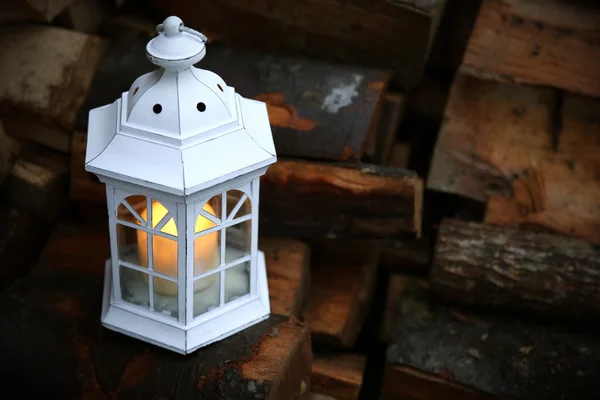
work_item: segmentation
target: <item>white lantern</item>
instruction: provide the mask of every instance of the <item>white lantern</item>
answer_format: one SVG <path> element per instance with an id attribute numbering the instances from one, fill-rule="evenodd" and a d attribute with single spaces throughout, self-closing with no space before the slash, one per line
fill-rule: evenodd
<path id="1" fill-rule="evenodd" d="M 90 112 L 85 168 L 106 184 L 110 234 L 111 258 L 107 262 L 101 323 L 108 328 L 181 353 L 186 353 L 235 333 L 268 317 L 270 310 L 264 255 L 257 249 L 259 190 L 259 178 L 277 160 L 265 103 L 243 98 L 214 73 L 193 67 L 206 54 L 205 35 L 187 28 L 178 17 L 169 17 L 156 29 L 160 34 L 149 42 L 146 49 L 149 60 L 162 68 L 138 78 L 128 91 L 112 104 L 97 108 Z"/>

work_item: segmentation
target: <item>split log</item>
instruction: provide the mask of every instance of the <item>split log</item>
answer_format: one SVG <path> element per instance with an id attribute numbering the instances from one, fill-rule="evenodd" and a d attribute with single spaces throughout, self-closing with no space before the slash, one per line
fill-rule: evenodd
<path id="1" fill-rule="evenodd" d="M 110 257 L 108 227 L 106 219 L 106 209 L 96 219 L 88 218 L 84 222 L 68 222 L 57 226 L 51 234 L 37 267 L 41 269 L 56 269 L 102 277 L 105 271 L 105 260 Z M 289 239 L 260 237 L 259 242 L 259 248 L 265 252 L 270 301 L 272 314 L 298 316 L 307 296 L 310 285 L 310 272 L 309 268 L 310 250 L 305 243 Z"/>
<path id="2" fill-rule="evenodd" d="M 391 75 L 389 71 L 357 66 L 336 65 L 303 57 L 267 54 L 215 45 L 209 46 L 206 58 L 199 64 L 200 68 L 211 70 L 219 75 L 242 96 L 266 102 L 278 155 L 317 159 L 358 161 L 366 154 L 373 155 L 383 97 Z M 147 33 L 134 30 L 115 39 L 115 43 L 98 68 L 89 97 L 78 118 L 79 129 L 86 129 L 88 112 L 91 108 L 111 103 L 128 89 L 137 77 L 156 68 L 146 59 L 145 48 L 148 41 Z"/>
<path id="3" fill-rule="evenodd" d="M 279 315 L 292 315 L 298 317 L 307 299 L 310 287 L 310 249 L 307 244 L 297 240 L 278 238 L 260 237 L 259 242 L 259 249 L 265 252 L 265 260 L 267 270 L 271 313 Z"/>
<path id="4" fill-rule="evenodd" d="M 3 78 L 0 82 L 0 115 L 4 117 L 5 128 L 8 134 L 17 138 L 25 138 L 61 150 L 68 149 L 70 131 L 74 128 L 75 118 L 87 95 L 97 65 L 106 45 L 106 41 L 100 38 L 48 26 L 32 25 L 19 25 L 0 27 L 0 46 L 3 50 L 3 56 L 0 61 L 0 74 Z"/>
<path id="5" fill-rule="evenodd" d="M 600 161 L 597 156 L 600 151 L 600 143 L 596 139 L 600 131 L 600 123 L 595 116 L 600 112 L 600 101 L 576 95 L 564 94 L 563 107 L 556 112 L 557 92 L 547 88 L 512 85 L 480 80 L 459 73 L 454 82 L 446 111 L 446 118 L 437 142 L 427 188 L 458 195 L 484 202 L 496 196 L 514 199 L 519 209 L 511 211 L 508 206 L 496 211 L 489 207 L 486 221 L 514 226 L 532 226 L 538 229 L 556 232 L 600 244 L 600 182 L 595 173 L 600 167 Z M 552 134 L 556 131 L 560 132 L 557 152 L 552 151 Z M 545 199 L 533 208 L 531 189 L 539 191 L 534 196 Z M 561 113 L 561 122 L 556 126 L 552 116 L 557 112 Z M 538 176 L 534 179 L 528 178 L 533 172 Z M 544 182 L 542 187 L 537 183 L 540 179 Z"/>
<path id="6" fill-rule="evenodd" d="M 573 333 L 571 328 L 545 324 L 538 325 L 533 321 L 487 315 L 473 315 L 463 311 L 429 303 L 426 282 L 409 280 L 404 291 L 398 298 L 396 310 L 398 317 L 394 330 L 394 340 L 387 348 L 385 374 L 382 389 L 382 399 L 388 400 L 403 399 L 427 399 L 474 400 L 516 398 L 525 400 L 574 398 L 591 399 L 600 397 L 600 388 L 597 383 L 600 378 L 600 340 L 596 336 Z"/>
<path id="7" fill-rule="evenodd" d="M 68 210 L 69 202 L 68 182 L 69 160 L 65 155 L 55 153 L 49 150 L 31 144 L 23 147 L 21 154 L 15 163 L 0 190 L 0 194 L 6 202 L 19 209 L 29 212 L 38 217 L 48 221 L 55 221 Z"/>
<path id="8" fill-rule="evenodd" d="M 2 204 L 0 207 L 0 289 L 4 289 L 17 279 L 27 274 L 36 262 L 42 251 L 49 233 L 49 226 L 44 221 L 34 217 L 30 213 L 24 212 L 9 206 Z"/>
<path id="9" fill-rule="evenodd" d="M 600 60 L 600 49 L 596 45 L 600 40 L 600 11 L 593 2 L 551 0 L 542 2 L 531 0 L 484 0 L 466 50 L 461 71 L 480 77 L 505 82 L 523 83 L 555 87 L 569 91 L 597 97 L 600 96 L 600 72 L 596 67 L 597 60 Z"/>
<path id="10" fill-rule="evenodd" d="M 197 27 L 219 35 L 224 41 L 240 46 L 298 53 L 345 63 L 372 65 L 394 69 L 397 83 L 405 88 L 418 85 L 446 2 L 442 0 L 427 1 L 405 0 L 396 1 L 370 0 L 335 1 L 313 0 L 303 3 L 287 0 L 270 3 L 251 1 L 231 0 L 206 4 L 200 10 L 195 0 L 177 0 L 169 2 L 153 1 L 155 7 L 164 15 L 186 15 L 186 25 Z M 398 38 L 410 38 L 410 40 L 398 40 Z"/>
<path id="11" fill-rule="evenodd" d="M 28 21 L 32 20 L 44 22 L 50 22 L 75 0 L 12 0 L 0 3 L 0 23 Z"/>
<path id="12" fill-rule="evenodd" d="M 91 34 L 97 34 L 100 27 L 109 16 L 114 5 L 105 0 L 75 0 L 72 4 L 63 11 L 58 17 L 56 22 L 63 26 L 76 31 Z"/>
<path id="13" fill-rule="evenodd" d="M 491 306 L 517 311 L 529 311 L 552 317 L 578 318 L 590 322 L 600 318 L 600 261 L 600 249 L 580 240 L 545 233 L 529 232 L 455 220 L 446 220 L 440 225 L 432 270 L 430 277 L 431 290 L 441 299 L 470 305 Z"/>
<path id="14" fill-rule="evenodd" d="M 373 163 L 378 164 L 386 164 L 386 160 L 389 158 L 393 148 L 393 144 L 404 115 L 405 101 L 405 95 L 401 93 L 390 92 L 385 95 L 381 113 L 381 118 L 379 124 L 379 131 L 377 135 L 377 141 L 375 151 L 373 158 Z"/>
<path id="15" fill-rule="evenodd" d="M 302 314 L 306 323 L 310 328 L 314 339 L 338 346 L 347 348 L 353 346 L 362 328 L 371 299 L 374 286 L 379 254 L 379 245 L 373 241 L 328 240 L 312 246 L 313 252 L 311 289 L 307 304 Z"/>
<path id="16" fill-rule="evenodd" d="M 98 399 L 113 398 L 127 399 L 142 398 L 213 399 L 308 399 L 310 383 L 311 351 L 309 330 L 296 320 L 276 315 L 239 333 L 184 357 L 115 332 L 102 329 L 99 321 L 103 280 L 96 276 L 56 269 L 40 269 L 14 285 L 0 297 L 0 329 L 2 333 L 0 369 L 2 385 L 19 384 L 23 398 L 73 399 L 78 398 Z"/>
<path id="17" fill-rule="evenodd" d="M 261 233 L 269 236 L 320 237 L 350 237 L 354 236 L 377 237 L 399 236 L 413 238 L 420 235 L 422 198 L 422 181 L 411 171 L 372 165 L 331 164 L 280 159 L 275 165 L 271 166 L 261 181 Z M 86 134 L 75 131 L 72 148 L 71 199 L 82 202 L 105 204 L 105 188 L 95 177 L 84 170 Z"/>
<path id="18" fill-rule="evenodd" d="M 365 357 L 354 354 L 329 354 L 325 355 L 317 355 L 313 357 L 311 380 L 311 393 L 324 395 L 337 400 L 357 400 L 361 389 L 366 361 Z"/>

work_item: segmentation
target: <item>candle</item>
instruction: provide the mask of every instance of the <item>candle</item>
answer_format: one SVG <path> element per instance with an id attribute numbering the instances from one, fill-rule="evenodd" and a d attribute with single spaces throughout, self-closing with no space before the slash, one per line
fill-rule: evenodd
<path id="1" fill-rule="evenodd" d="M 152 243 L 153 263 L 153 270 L 172 277 L 177 277 L 178 263 L 177 241 L 157 235 L 153 235 Z M 199 237 L 194 240 L 194 275 L 197 275 L 219 265 L 220 250 L 219 245 L 219 232 L 217 231 Z M 174 296 L 178 293 L 176 283 L 160 279 L 154 279 L 154 291 L 165 295 Z M 148 265 L 148 246 L 146 233 L 138 229 L 137 236 L 138 251 L 141 265 Z M 158 222 L 169 212 L 160 202 L 152 201 L 152 220 Z M 211 275 L 206 278 L 197 280 L 194 285 L 194 291 L 203 290 L 212 284 L 217 275 Z M 197 233 L 214 226 L 213 222 L 203 217 L 199 217 L 196 222 L 194 232 Z M 177 237 L 177 227 L 172 217 L 160 231 Z M 214 208 L 207 203 L 202 208 L 215 216 Z M 147 220 L 147 210 L 145 208 L 141 213 L 142 219 Z M 142 273 L 144 279 L 148 284 L 148 274 Z"/>

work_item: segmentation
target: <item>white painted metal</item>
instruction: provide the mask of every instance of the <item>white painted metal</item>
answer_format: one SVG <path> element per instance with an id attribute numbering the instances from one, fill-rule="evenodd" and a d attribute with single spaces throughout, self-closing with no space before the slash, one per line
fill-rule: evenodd
<path id="1" fill-rule="evenodd" d="M 277 159 L 265 103 L 242 98 L 215 73 L 193 67 L 206 55 L 206 39 L 202 34 L 184 26 L 178 17 L 169 17 L 156 29 L 160 34 L 149 42 L 146 48 L 148 59 L 161 68 L 136 79 L 129 90 L 111 104 L 90 111 L 85 170 L 95 173 L 106 186 L 112 258 L 107 261 L 102 318 L 103 325 L 111 329 L 184 354 L 226 337 L 268 317 L 270 310 L 264 255 L 258 251 L 258 222 L 259 178 Z M 220 264 L 195 276 L 195 239 L 219 231 L 220 242 Z M 251 222 L 250 251 L 227 246 L 227 229 L 245 221 Z M 176 256 L 169 263 L 177 273 L 177 278 L 163 274 L 165 261 L 153 261 L 164 249 L 159 238 L 176 240 Z M 147 233 L 147 241 L 133 245 L 116 243 L 119 225 Z M 221 213 L 215 217 L 201 209 L 212 196 L 222 196 Z M 146 196 L 145 222 L 138 208 L 126 200 L 131 195 Z M 244 194 L 228 215 L 226 193 L 237 189 Z M 166 207 L 167 214 L 154 224 L 152 217 L 153 199 Z M 206 218 L 216 225 L 195 233 L 197 216 Z M 121 203 L 132 216 L 132 221 L 121 220 L 117 213 Z M 154 277 L 176 284 L 177 292 L 156 284 Z M 250 214 L 234 218 L 246 199 L 250 205 Z M 146 247 L 147 266 L 136 265 L 142 258 L 139 245 Z M 125 246 L 127 260 L 119 259 L 119 245 Z M 194 304 L 206 311 L 194 318 Z M 220 300 L 212 309 L 209 292 Z M 124 300 L 124 289 L 128 299 L 143 299 L 131 303 Z M 236 244 L 242 234 L 232 233 Z M 209 276 L 221 276 L 217 284 Z M 121 268 L 125 275 L 121 283 Z M 248 270 L 239 265 L 250 265 Z"/>

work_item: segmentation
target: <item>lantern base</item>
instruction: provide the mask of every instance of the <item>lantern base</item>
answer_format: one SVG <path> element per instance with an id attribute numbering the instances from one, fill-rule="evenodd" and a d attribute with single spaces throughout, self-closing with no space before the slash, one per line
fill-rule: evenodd
<path id="1" fill-rule="evenodd" d="M 270 309 L 264 252 L 259 251 L 257 259 L 257 294 L 236 300 L 214 311 L 213 316 L 208 315 L 186 326 L 180 324 L 175 320 L 147 310 L 142 310 L 135 306 L 122 302 L 116 302 L 113 295 L 112 272 L 110 259 L 106 263 L 103 301 L 101 321 L 103 326 L 112 330 L 182 354 L 188 354 L 202 347 L 225 338 L 243 330 L 269 317 Z"/>

